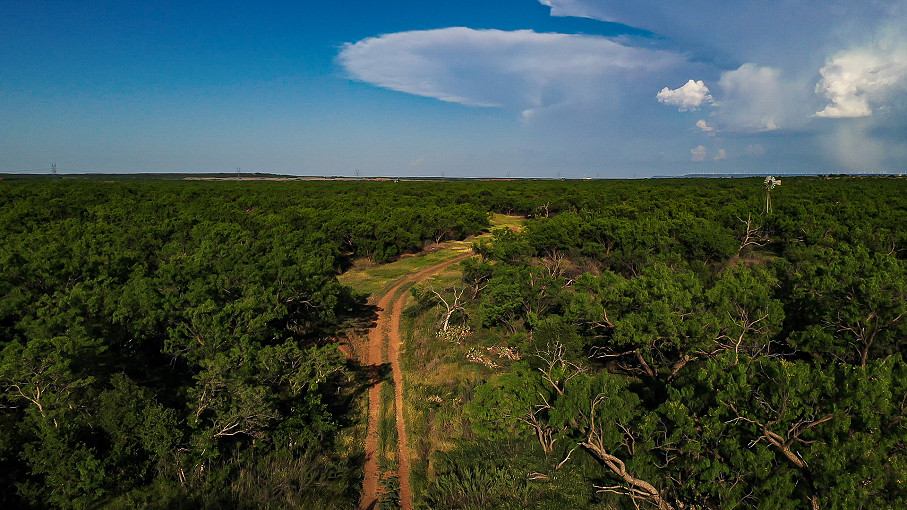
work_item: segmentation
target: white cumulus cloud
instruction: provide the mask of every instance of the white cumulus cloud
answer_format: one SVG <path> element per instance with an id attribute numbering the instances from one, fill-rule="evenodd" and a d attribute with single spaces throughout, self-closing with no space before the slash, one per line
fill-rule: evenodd
<path id="1" fill-rule="evenodd" d="M 689 146 L 692 160 L 703 162 L 728 158 L 727 152 L 698 145 L 704 133 L 717 143 L 719 132 L 737 138 L 732 161 L 765 155 L 764 140 L 772 139 L 771 153 L 781 157 L 802 152 L 810 164 L 826 166 L 835 159 L 855 168 L 878 163 L 855 147 L 872 147 L 902 167 L 906 153 L 902 136 L 907 118 L 907 0 L 826 0 L 821 5 L 803 0 L 692 0 L 681 7 L 666 0 L 537 0 L 550 7 L 552 16 L 576 16 L 618 23 L 650 31 L 653 35 L 628 33 L 614 38 L 589 35 L 474 29 L 458 27 L 387 34 L 342 45 L 337 61 L 351 78 L 383 88 L 469 106 L 504 108 L 521 121 L 525 133 L 538 134 L 545 130 L 568 141 L 595 139 L 595 144 L 607 143 L 624 155 L 648 154 L 651 146 L 678 137 L 671 150 L 680 161 Z M 659 105 L 665 104 L 686 112 L 708 107 L 694 128 L 662 119 L 670 112 Z M 861 117 L 847 122 L 824 122 L 816 118 Z M 861 129 L 839 130 L 839 126 L 857 123 Z M 783 129 L 784 137 L 763 134 Z"/>
<path id="2" fill-rule="evenodd" d="M 722 149 L 718 149 L 716 156 L 713 159 L 717 161 L 720 160 L 725 160 L 728 158 L 727 154 L 726 149 L 720 148 Z"/>
<path id="3" fill-rule="evenodd" d="M 755 131 L 803 127 L 814 117 L 850 117 L 867 116 L 893 94 L 907 90 L 907 0 L 825 0 L 819 9 L 815 3 L 801 0 L 741 0 L 730 3 L 719 0 L 692 0 L 682 9 L 668 0 L 653 0 L 642 5 L 636 0 L 540 0 L 557 16 L 580 16 L 621 23 L 650 30 L 663 37 L 666 44 L 714 61 L 719 68 L 725 67 L 725 84 L 731 89 L 725 97 L 713 86 L 712 94 L 725 113 L 717 119 L 730 130 Z M 724 66 L 730 63 L 749 62 L 736 72 Z M 766 93 L 757 88 L 755 80 L 770 87 Z M 747 72 L 752 87 L 739 80 Z M 762 76 L 755 76 L 755 70 L 761 70 Z M 817 71 L 821 76 L 817 85 Z"/>
<path id="4" fill-rule="evenodd" d="M 821 94 L 828 100 L 828 104 L 815 116 L 834 118 L 863 117 L 872 115 L 872 103 L 882 101 L 892 92 L 907 89 L 907 45 L 902 42 L 893 48 L 863 48 L 842 52 L 834 56 L 820 69 L 821 79 L 816 86 L 816 93 Z"/>
<path id="5" fill-rule="evenodd" d="M 698 109 L 705 102 L 711 102 L 713 99 L 708 88 L 702 80 L 696 81 L 690 79 L 686 84 L 674 90 L 664 87 L 661 91 L 656 94 L 656 98 L 659 102 L 674 106 L 678 106 L 679 111 L 686 111 Z"/>
<path id="6" fill-rule="evenodd" d="M 718 102 L 717 116 L 722 125 L 732 130 L 751 132 L 771 131 L 781 128 L 799 127 L 807 122 L 809 117 L 809 102 L 801 98 L 810 96 L 808 91 L 794 86 L 784 80 L 779 69 L 759 66 L 753 63 L 747 63 L 734 70 L 722 73 L 719 83 L 720 94 Z"/>
<path id="7" fill-rule="evenodd" d="M 394 33 L 344 44 L 337 60 L 353 78 L 389 89 L 470 106 L 514 108 L 527 122 L 541 108 L 567 104 L 581 105 L 613 103 L 627 84 L 640 77 L 648 78 L 650 74 L 682 64 L 686 58 L 674 52 L 626 46 L 604 37 L 553 33 L 539 33 L 529 30 L 509 31 L 454 28 Z"/>

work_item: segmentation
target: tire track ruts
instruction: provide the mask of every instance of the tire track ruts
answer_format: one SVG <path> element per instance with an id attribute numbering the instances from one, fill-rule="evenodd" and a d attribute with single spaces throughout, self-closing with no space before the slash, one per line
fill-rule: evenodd
<path id="1" fill-rule="evenodd" d="M 403 304 L 406 297 L 402 290 L 472 255 L 467 253 L 429 267 L 403 278 L 378 300 L 378 319 L 375 327 L 369 334 L 369 349 L 368 364 L 376 368 L 385 362 L 383 353 L 384 339 L 388 338 L 388 353 L 391 361 L 395 394 L 395 416 L 398 442 L 397 446 L 398 468 L 397 474 L 400 485 L 400 508 L 404 510 L 412 510 L 412 492 L 409 477 L 409 457 L 408 440 L 403 412 L 403 376 L 399 358 L 399 351 L 402 339 L 399 330 Z M 380 474 L 378 467 L 378 430 L 381 411 L 381 390 L 383 383 L 379 382 L 369 389 L 369 406 L 366 442 L 366 458 L 360 509 L 364 510 L 377 508 L 378 503 L 378 483 Z"/>

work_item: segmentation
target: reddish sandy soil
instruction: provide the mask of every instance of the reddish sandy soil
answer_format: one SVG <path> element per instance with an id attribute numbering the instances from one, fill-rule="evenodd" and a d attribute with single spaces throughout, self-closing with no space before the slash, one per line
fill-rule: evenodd
<path id="1" fill-rule="evenodd" d="M 388 339 L 388 351 L 392 368 L 395 393 L 395 413 L 398 442 L 397 447 L 398 469 L 397 474 L 400 486 L 400 509 L 412 510 L 412 493 L 409 476 L 409 457 L 408 440 L 403 412 L 403 376 L 399 360 L 399 352 L 401 343 L 400 322 L 406 293 L 401 291 L 413 284 L 423 280 L 471 255 L 466 254 L 429 267 L 403 278 L 377 301 L 378 317 L 376 326 L 369 334 L 368 364 L 376 368 L 386 362 L 383 353 L 384 339 Z M 369 389 L 369 407 L 366 443 L 366 461 L 360 509 L 373 509 L 378 507 L 378 489 L 380 473 L 378 467 L 378 430 L 381 411 L 381 391 L 382 383 L 378 382 Z"/>

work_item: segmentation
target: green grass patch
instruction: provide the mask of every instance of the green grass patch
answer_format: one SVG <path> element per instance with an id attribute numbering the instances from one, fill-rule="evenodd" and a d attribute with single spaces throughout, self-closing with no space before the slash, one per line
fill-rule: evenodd
<path id="1" fill-rule="evenodd" d="M 352 288 L 356 291 L 376 296 L 391 287 L 400 279 L 435 264 L 443 262 L 470 251 L 472 243 L 477 238 L 470 238 L 463 241 L 453 241 L 445 243 L 438 249 L 405 256 L 396 261 L 386 264 L 375 264 L 365 259 L 358 260 L 351 269 L 338 277 L 341 283 Z M 491 218 L 491 230 L 503 228 L 521 229 L 525 220 L 520 217 L 509 216 L 501 214 L 493 214 Z M 491 237 L 489 232 L 478 237 L 480 238 Z"/>
<path id="2" fill-rule="evenodd" d="M 339 281 L 359 292 L 375 295 L 379 295 L 389 289 L 400 279 L 433 265 L 447 261 L 460 255 L 465 252 L 452 249 L 442 249 L 430 253 L 426 252 L 406 257 L 391 263 L 379 265 L 372 265 L 366 261 L 358 261 L 352 269 L 338 277 Z"/>
<path id="3" fill-rule="evenodd" d="M 378 461 L 383 465 L 392 464 L 396 470 L 397 432 L 395 410 L 395 405 L 394 386 L 392 381 L 386 381 L 382 383 L 381 394 L 381 414 L 379 422 L 379 450 L 381 454 Z"/>
<path id="4" fill-rule="evenodd" d="M 386 510 L 399 508 L 399 481 L 397 475 L 398 466 L 397 451 L 398 440 L 395 407 L 395 391 L 393 381 L 387 381 L 382 384 L 381 395 L 381 416 L 379 422 L 379 509 Z"/>
<path id="5" fill-rule="evenodd" d="M 518 216 L 511 216 L 495 213 L 490 218 L 491 226 L 492 230 L 500 228 L 510 228 L 516 230 L 521 230 L 525 223 L 525 218 Z"/>
<path id="6" fill-rule="evenodd" d="M 496 371 L 467 360 L 466 354 L 469 349 L 487 342 L 488 338 L 469 338 L 461 345 L 438 338 L 439 309 L 432 307 L 405 314 L 401 325 L 403 338 L 401 361 L 404 377 L 404 406 L 410 447 L 413 453 L 410 478 L 418 501 L 436 474 L 431 461 L 437 454 L 454 450 L 461 442 L 475 439 L 463 412 L 463 407 L 470 399 L 476 384 Z M 401 279 L 433 265 L 444 262 L 470 251 L 475 238 L 447 243 L 438 249 L 404 257 L 389 264 L 373 264 L 366 260 L 358 260 L 351 269 L 339 277 L 340 282 L 360 292 L 376 296 L 385 293 Z M 382 475 L 382 508 L 397 506 L 398 481 L 394 476 L 397 466 L 397 436 L 393 385 L 389 380 L 381 388 L 382 409 L 379 424 L 379 464 Z M 439 290 L 462 285 L 460 266 L 455 264 L 418 285 L 429 285 Z M 524 218 L 496 214 L 491 218 L 492 230 L 502 228 L 521 229 Z M 409 296 L 411 286 L 397 291 Z M 413 305 L 413 299 L 408 297 L 402 306 Z M 492 237 L 489 232 L 479 237 Z"/>
<path id="7" fill-rule="evenodd" d="M 570 446 L 566 443 L 556 450 L 557 455 L 545 456 L 532 436 L 508 441 L 465 441 L 449 452 L 439 452 L 434 456 L 435 472 L 428 478 L 420 499 L 414 505 L 418 509 L 452 508 L 477 510 L 486 508 L 524 510 L 530 509 L 575 508 L 610 510 L 617 508 L 632 508 L 625 497 L 596 494 L 592 484 L 602 484 L 602 469 L 590 455 L 577 451 L 559 470 L 555 467 Z M 530 479 L 531 472 L 538 476 Z"/>
<path id="8" fill-rule="evenodd" d="M 409 445 L 413 453 L 410 474 L 417 507 L 426 503 L 422 498 L 436 474 L 433 460 L 440 454 L 454 450 L 463 442 L 473 440 L 474 436 L 464 412 L 464 406 L 471 399 L 474 387 L 493 372 L 483 365 L 469 362 L 466 357 L 467 351 L 475 346 L 475 340 L 469 336 L 459 344 L 438 337 L 437 332 L 440 326 L 439 311 L 435 306 L 404 317 L 401 326 L 405 347 L 401 355 L 405 384 L 404 406 L 408 427 Z M 441 289 L 460 283 L 459 267 L 455 266 L 425 283 Z"/>

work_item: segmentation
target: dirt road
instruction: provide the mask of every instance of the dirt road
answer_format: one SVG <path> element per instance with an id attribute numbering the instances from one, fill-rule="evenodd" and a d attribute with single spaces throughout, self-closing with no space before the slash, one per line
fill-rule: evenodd
<path id="1" fill-rule="evenodd" d="M 375 367 L 379 366 L 386 362 L 384 355 L 385 338 L 388 343 L 388 353 L 392 369 L 395 392 L 395 415 L 398 442 L 397 447 L 398 470 L 397 475 L 400 487 L 400 509 L 412 510 L 412 494 L 409 476 L 409 451 L 405 420 L 403 414 L 403 376 L 399 359 L 399 352 L 401 343 L 400 322 L 404 301 L 407 295 L 406 290 L 412 285 L 425 279 L 472 255 L 468 253 L 429 267 L 401 279 L 377 301 L 378 318 L 376 327 L 369 333 L 369 347 L 368 364 Z M 371 387 L 369 391 L 369 407 L 366 443 L 366 460 L 360 509 L 375 509 L 378 505 L 378 489 L 380 473 L 378 467 L 378 432 L 381 413 L 381 394 L 382 382 Z"/>

